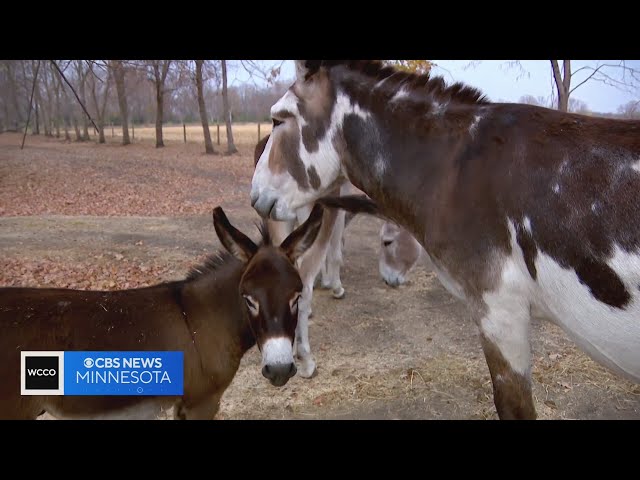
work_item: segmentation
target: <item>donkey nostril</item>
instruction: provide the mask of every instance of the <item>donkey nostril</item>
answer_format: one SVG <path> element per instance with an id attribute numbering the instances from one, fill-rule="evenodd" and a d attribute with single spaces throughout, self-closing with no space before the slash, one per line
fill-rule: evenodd
<path id="1" fill-rule="evenodd" d="M 265 365 L 262 370 L 263 377 L 270 378 L 270 370 L 268 365 Z"/>
<path id="2" fill-rule="evenodd" d="M 297 373 L 297 369 L 295 365 L 295 363 L 292 363 L 290 367 L 289 374 L 290 377 L 292 377 Z"/>

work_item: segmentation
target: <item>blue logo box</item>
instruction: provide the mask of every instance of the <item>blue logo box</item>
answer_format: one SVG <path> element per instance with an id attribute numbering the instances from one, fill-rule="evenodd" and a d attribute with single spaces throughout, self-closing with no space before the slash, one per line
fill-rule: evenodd
<path id="1" fill-rule="evenodd" d="M 182 351 L 64 351 L 64 395 L 160 395 L 164 396 L 183 395 L 184 356 Z"/>

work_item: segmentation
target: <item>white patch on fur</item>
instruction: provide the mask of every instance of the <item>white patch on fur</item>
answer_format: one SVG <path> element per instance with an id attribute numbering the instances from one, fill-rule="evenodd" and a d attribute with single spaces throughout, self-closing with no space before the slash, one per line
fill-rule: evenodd
<path id="1" fill-rule="evenodd" d="M 442 103 L 440 103 L 436 101 L 434 101 L 432 105 L 432 111 L 431 113 L 436 116 L 441 115 L 443 115 L 446 111 L 448 106 L 448 102 Z"/>
<path id="2" fill-rule="evenodd" d="M 387 160 L 382 154 L 378 154 L 374 162 L 374 168 L 376 177 L 379 178 L 383 177 L 386 172 L 388 164 Z"/>
<path id="3" fill-rule="evenodd" d="M 407 88 L 403 87 L 391 98 L 390 102 L 396 102 L 405 98 L 409 96 L 410 94 L 409 90 Z"/>
<path id="4" fill-rule="evenodd" d="M 557 194 L 558 194 L 560 190 L 560 186 L 557 182 L 556 184 L 554 184 L 553 188 L 553 192 Z"/>
<path id="5" fill-rule="evenodd" d="M 565 157 L 563 161 L 560 165 L 558 169 L 559 174 L 562 175 L 566 172 L 569 164 L 569 162 L 568 158 Z"/>
<path id="6" fill-rule="evenodd" d="M 475 132 L 479 123 L 483 117 L 482 115 L 475 115 L 473 120 L 469 128 L 469 133 L 473 136 Z"/>
<path id="7" fill-rule="evenodd" d="M 266 365 L 292 364 L 294 362 L 292 341 L 288 338 L 284 337 L 277 337 L 273 338 L 270 338 L 266 340 L 262 347 L 262 362 L 263 366 Z"/>
<path id="8" fill-rule="evenodd" d="M 640 306 L 638 286 L 640 282 L 640 254 L 625 252 L 616 245 L 612 256 L 607 263 L 613 269 L 623 282 L 631 296 L 630 302 L 621 310 L 608 305 L 593 297 L 588 287 L 581 283 L 574 270 L 562 268 L 555 260 L 540 251 L 536 260 L 539 287 L 536 302 L 547 315 L 551 319 L 561 326 L 575 342 L 596 360 L 636 381 L 640 380 Z"/>
<path id="9" fill-rule="evenodd" d="M 547 319 L 559 325 L 575 343 L 595 360 L 631 380 L 640 381 L 640 284 L 640 251 L 629 253 L 614 244 L 613 253 L 607 263 L 617 274 L 632 297 L 624 309 L 615 308 L 594 298 L 588 286 L 581 282 L 574 270 L 561 267 L 555 260 L 539 249 L 535 261 L 537 276 L 535 281 L 529 276 L 522 251 L 515 241 L 515 230 L 512 222 L 508 221 L 513 255 L 505 257 L 501 269 L 501 282 L 496 290 L 485 294 L 483 298 L 489 308 L 487 317 L 480 322 L 483 330 L 496 344 L 513 369 L 521 373 L 525 372 L 528 364 L 528 332 L 529 310 L 534 317 Z"/>
<path id="10" fill-rule="evenodd" d="M 640 160 L 637 160 L 636 162 L 631 165 L 631 168 L 636 171 L 640 173 Z"/>
<path id="11" fill-rule="evenodd" d="M 313 164 L 321 183 L 321 188 L 308 191 L 301 190 L 298 184 L 289 173 L 275 174 L 268 168 L 268 159 L 274 135 L 272 134 L 258 162 L 253 176 L 251 194 L 252 201 L 258 200 L 256 205 L 270 205 L 270 202 L 276 201 L 272 211 L 272 219 L 281 221 L 295 219 L 295 210 L 311 202 L 324 193 L 326 187 L 334 183 L 339 176 L 344 173 L 338 153 L 333 144 L 334 135 L 341 128 L 346 115 L 353 114 L 366 121 L 370 118 L 371 114 L 356 104 L 352 105 L 348 96 L 340 92 L 337 96 L 328 130 L 320 141 L 318 150 L 314 152 L 307 152 L 301 140 L 299 147 L 299 154 L 306 169 Z M 290 97 L 293 93 L 289 92 L 272 107 L 285 108 L 297 114 L 297 106 L 293 107 Z M 289 95 L 289 99 L 284 98 Z"/>
<path id="12" fill-rule="evenodd" d="M 296 96 L 290 89 L 271 107 L 270 113 L 272 117 L 280 111 L 284 111 L 289 112 L 299 117 L 298 112 L 297 101 L 298 101 Z"/>
<path id="13" fill-rule="evenodd" d="M 531 362 L 531 353 L 529 343 L 530 304 L 531 290 L 533 283 L 527 269 L 522 250 L 516 242 L 516 232 L 512 221 L 508 220 L 512 254 L 507 256 L 502 256 L 500 279 L 496 290 L 484 294 L 483 299 L 487 307 L 487 314 L 481 319 L 480 326 L 483 333 L 498 349 L 513 371 L 525 376 L 529 374 Z"/>
<path id="14" fill-rule="evenodd" d="M 591 208 L 592 212 L 594 212 L 594 213 L 598 210 L 599 204 L 599 202 L 598 201 L 594 201 L 593 203 L 592 201 Z"/>
<path id="15" fill-rule="evenodd" d="M 532 230 L 530 218 L 528 216 L 524 216 L 523 224 L 526 231 L 530 234 L 532 233 Z"/>

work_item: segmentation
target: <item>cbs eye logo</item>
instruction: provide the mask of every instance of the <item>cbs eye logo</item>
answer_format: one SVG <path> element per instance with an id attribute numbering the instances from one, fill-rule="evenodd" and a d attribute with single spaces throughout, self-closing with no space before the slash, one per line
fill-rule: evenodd
<path id="1" fill-rule="evenodd" d="M 21 391 L 22 395 L 63 395 L 63 352 L 48 352 L 21 352 Z"/>

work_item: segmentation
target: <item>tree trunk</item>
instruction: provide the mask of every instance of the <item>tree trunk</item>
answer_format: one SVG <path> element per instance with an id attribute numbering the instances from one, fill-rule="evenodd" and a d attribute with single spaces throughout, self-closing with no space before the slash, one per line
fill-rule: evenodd
<path id="1" fill-rule="evenodd" d="M 163 89 L 158 80 L 156 82 L 156 105 L 157 109 L 156 114 L 156 148 L 164 147 L 163 138 L 163 132 L 162 128 L 163 120 Z"/>
<path id="2" fill-rule="evenodd" d="M 56 73 L 53 69 L 51 72 L 52 76 L 52 81 L 55 98 L 55 122 L 56 138 L 60 138 L 60 129 L 61 113 L 60 94 L 59 85 L 56 79 Z"/>
<path id="3" fill-rule="evenodd" d="M 210 133 L 204 98 L 203 78 L 202 69 L 204 60 L 195 60 L 196 68 L 196 81 L 198 102 L 201 120 L 203 128 L 205 144 L 205 150 L 207 154 L 214 154 L 216 153 L 213 146 Z"/>
<path id="4" fill-rule="evenodd" d="M 84 141 L 83 140 L 79 127 L 76 115 L 72 113 L 72 120 L 75 131 L 76 139 L 77 143 L 78 142 Z"/>
<path id="5" fill-rule="evenodd" d="M 105 124 L 104 118 L 106 110 L 106 106 L 109 94 L 110 84 L 110 70 L 107 70 L 107 77 L 102 81 L 103 85 L 102 97 L 101 99 L 97 88 L 99 84 L 98 80 L 100 80 L 93 68 L 93 64 L 89 68 L 91 75 L 91 90 L 90 88 L 91 97 L 96 114 L 96 120 L 98 131 L 98 143 L 102 144 L 106 143 L 104 130 Z"/>
<path id="6" fill-rule="evenodd" d="M 163 120 L 164 85 L 171 61 L 169 59 L 164 61 L 153 61 L 153 65 L 154 80 L 156 92 L 156 148 L 164 147 L 162 126 Z"/>
<path id="7" fill-rule="evenodd" d="M 223 89 L 222 93 L 223 101 L 223 110 L 225 119 L 227 135 L 227 154 L 232 154 L 238 152 L 234 142 L 232 130 L 231 114 L 229 106 L 227 87 L 227 79 L 226 60 L 221 60 L 222 71 Z"/>
<path id="8" fill-rule="evenodd" d="M 58 108 L 61 116 L 64 128 L 65 136 L 65 140 L 72 141 L 69 132 L 69 128 L 70 124 L 69 120 L 69 116 L 71 113 L 68 96 L 66 91 L 65 86 L 61 77 L 57 70 L 56 70 L 54 75 L 54 79 L 58 81 L 54 83 L 58 86 L 58 93 L 62 92 L 61 93 L 64 100 L 65 109 Z"/>
<path id="9" fill-rule="evenodd" d="M 52 108 L 51 99 L 47 78 L 47 69 L 43 67 L 42 78 L 42 83 L 44 87 L 44 92 L 46 97 L 43 101 L 44 124 L 45 136 L 52 137 L 53 135 L 53 129 Z"/>
<path id="10" fill-rule="evenodd" d="M 64 116 L 62 121 L 63 121 L 64 132 L 65 136 L 65 141 L 71 141 L 71 139 L 68 126 L 68 118 L 65 116 Z"/>
<path id="11" fill-rule="evenodd" d="M 39 111 L 38 104 L 36 99 L 34 99 L 35 107 L 35 122 L 34 129 L 32 132 L 33 135 L 38 135 L 40 134 L 39 123 Z M 36 90 L 37 92 L 37 88 L 36 86 Z"/>
<path id="12" fill-rule="evenodd" d="M 98 119 L 97 124 L 99 131 L 99 138 L 98 143 L 102 144 L 106 143 L 106 141 L 104 133 L 104 123 L 102 120 Z"/>
<path id="13" fill-rule="evenodd" d="M 551 61 L 558 98 L 557 105 L 558 110 L 565 112 L 568 111 L 569 100 L 570 94 L 571 72 L 570 60 L 563 60 L 563 67 L 564 75 L 561 74 L 558 62 L 557 60 L 551 60 Z"/>
<path id="14" fill-rule="evenodd" d="M 122 145 L 129 145 L 130 143 L 128 124 L 128 113 L 127 100 L 125 88 L 125 72 L 121 60 L 112 61 L 113 76 L 114 75 L 117 93 L 121 119 L 123 136 Z"/>

